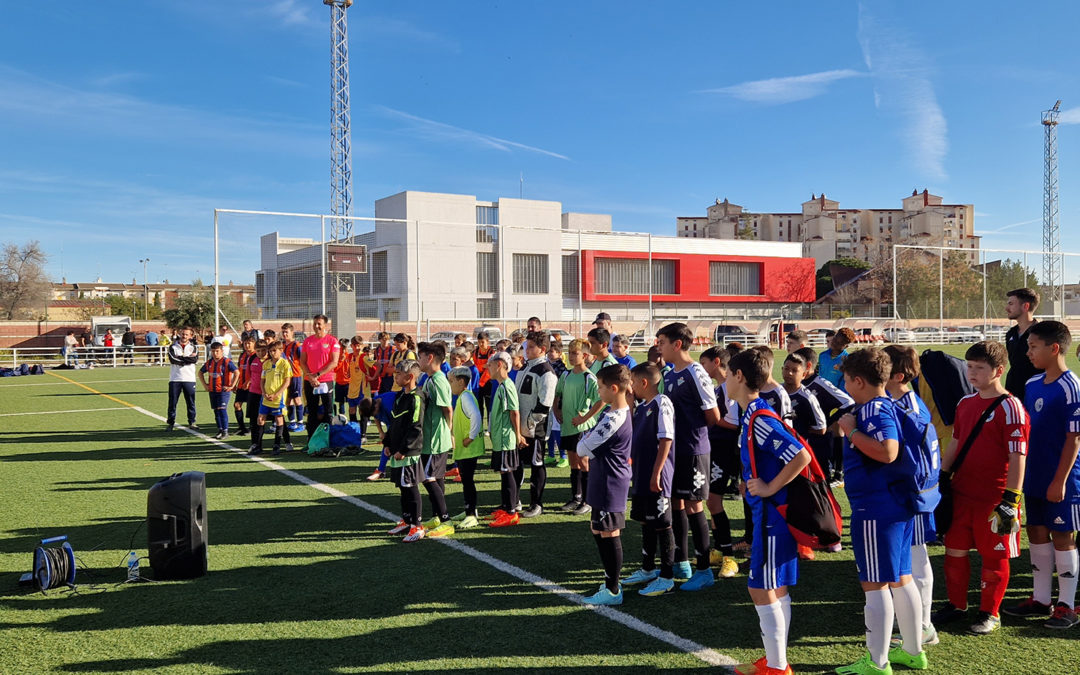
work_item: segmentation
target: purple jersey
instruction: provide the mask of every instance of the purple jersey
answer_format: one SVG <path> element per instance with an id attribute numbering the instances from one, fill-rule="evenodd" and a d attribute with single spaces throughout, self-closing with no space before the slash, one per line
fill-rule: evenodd
<path id="1" fill-rule="evenodd" d="M 613 409 L 609 407 L 602 414 L 595 427 L 583 434 L 577 445 L 578 454 L 590 457 L 588 477 L 587 503 L 596 511 L 611 512 L 625 512 L 631 478 L 630 460 L 632 437 L 632 425 L 628 408 Z"/>
<path id="2" fill-rule="evenodd" d="M 740 434 L 740 450 L 742 465 L 742 475 L 744 482 L 752 478 L 749 450 L 749 434 L 753 432 L 754 459 L 757 477 L 767 482 L 775 478 L 779 473 L 804 447 L 776 418 L 761 415 L 756 419 L 752 431 L 749 427 L 751 417 L 756 410 L 773 410 L 766 400 L 760 397 L 751 401 L 742 416 Z M 747 492 L 746 499 L 754 514 L 754 522 L 760 522 L 765 501 L 760 497 L 756 497 Z M 782 488 L 770 498 L 773 503 L 782 504 L 786 502 L 786 488 Z"/>
<path id="3" fill-rule="evenodd" d="M 1044 374 L 1036 375 L 1026 382 L 1024 404 L 1030 416 L 1030 434 L 1024 484 L 1024 493 L 1045 499 L 1047 490 L 1057 470 L 1068 433 L 1080 433 L 1080 378 L 1067 369 L 1061 376 L 1049 383 L 1044 382 Z M 1065 503 L 1080 503 L 1080 459 L 1073 466 L 1065 483 Z"/>
<path id="4" fill-rule="evenodd" d="M 897 503 L 889 489 L 889 484 L 896 476 L 886 469 L 887 465 L 870 458 L 859 451 L 852 445 L 849 439 L 844 440 L 844 460 L 845 490 L 848 496 L 853 514 L 866 519 L 895 520 L 910 518 L 913 514 L 905 507 Z M 904 414 L 889 397 L 876 397 L 859 407 L 856 413 L 856 430 L 883 442 L 890 439 L 901 443 L 899 414 Z"/>
<path id="5" fill-rule="evenodd" d="M 699 363 L 694 362 L 680 370 L 671 370 L 664 374 L 664 395 L 670 399 L 674 409 L 676 434 L 674 445 L 675 457 L 687 457 L 697 455 L 709 455 L 711 450 L 704 411 L 717 407 L 717 401 L 709 375 Z"/>
<path id="6" fill-rule="evenodd" d="M 632 421 L 633 495 L 647 495 L 651 493 L 650 484 L 658 453 L 659 440 L 664 439 L 674 439 L 674 409 L 669 399 L 664 394 L 659 394 L 652 401 L 638 405 L 634 409 Z M 670 498 L 674 463 L 674 452 L 669 452 L 665 463 L 661 471 L 661 494 Z"/>

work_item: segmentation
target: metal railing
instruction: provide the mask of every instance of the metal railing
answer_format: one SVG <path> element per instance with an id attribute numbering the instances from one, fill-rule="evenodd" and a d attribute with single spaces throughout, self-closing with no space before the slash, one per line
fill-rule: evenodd
<path id="1" fill-rule="evenodd" d="M 65 364 L 76 367 L 93 365 L 95 367 L 123 367 L 168 365 L 166 354 L 167 346 L 140 346 L 128 348 L 122 346 L 102 347 L 94 346 L 77 348 L 65 355 L 55 347 L 20 347 L 0 348 L 0 366 L 17 368 L 24 363 L 48 366 Z M 198 345 L 199 359 L 204 360 L 206 354 L 205 345 Z"/>

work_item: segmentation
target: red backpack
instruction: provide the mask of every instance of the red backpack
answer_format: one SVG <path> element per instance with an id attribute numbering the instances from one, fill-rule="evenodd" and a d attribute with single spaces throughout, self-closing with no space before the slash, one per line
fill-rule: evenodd
<path id="1" fill-rule="evenodd" d="M 751 475 L 757 479 L 754 442 L 753 424 L 760 415 L 777 420 L 792 437 L 796 439 L 809 454 L 812 461 L 787 486 L 787 504 L 778 504 L 771 498 L 766 498 L 777 510 L 786 522 L 790 531 L 798 544 L 811 547 L 825 547 L 840 542 L 842 531 L 842 518 L 839 506 L 832 492 L 827 479 L 806 440 L 798 434 L 778 415 L 772 410 L 763 408 L 753 412 L 750 417 L 748 438 Z"/>

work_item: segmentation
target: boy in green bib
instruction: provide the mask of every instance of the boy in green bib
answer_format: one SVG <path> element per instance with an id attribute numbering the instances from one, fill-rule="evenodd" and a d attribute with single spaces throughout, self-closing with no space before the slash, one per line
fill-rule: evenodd
<path id="1" fill-rule="evenodd" d="M 451 393 L 456 398 L 452 419 L 453 459 L 459 469 L 464 501 L 464 512 L 454 517 L 457 529 L 467 529 L 479 525 L 477 510 L 477 491 L 475 481 L 475 473 L 478 460 L 485 454 L 485 444 L 482 436 L 483 428 L 482 414 L 475 396 L 469 387 L 473 377 L 471 368 L 460 366 L 451 370 L 448 376 Z"/>

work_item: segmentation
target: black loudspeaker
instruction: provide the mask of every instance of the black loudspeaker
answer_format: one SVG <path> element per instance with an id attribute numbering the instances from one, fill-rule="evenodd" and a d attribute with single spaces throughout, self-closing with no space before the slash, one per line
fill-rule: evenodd
<path id="1" fill-rule="evenodd" d="M 202 576 L 207 572 L 207 520 L 205 474 L 196 471 L 175 474 L 154 484 L 148 493 L 147 508 L 147 520 L 150 564 L 156 579 L 187 579 Z"/>

